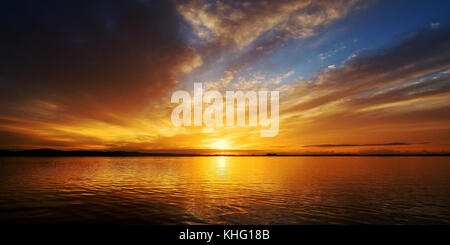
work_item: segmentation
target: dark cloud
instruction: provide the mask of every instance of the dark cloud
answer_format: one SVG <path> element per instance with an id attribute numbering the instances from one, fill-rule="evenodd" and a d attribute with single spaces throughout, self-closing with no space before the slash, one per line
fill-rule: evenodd
<path id="1" fill-rule="evenodd" d="M 401 142 L 391 142 L 389 143 L 368 144 L 329 144 L 311 145 L 306 145 L 302 147 L 332 147 L 330 148 L 337 147 L 357 147 L 376 146 L 395 146 L 410 145 L 409 143 Z"/>
<path id="2" fill-rule="evenodd" d="M 129 114 L 139 111 L 153 99 L 159 98 L 176 85 L 175 78 L 195 56 L 194 51 L 181 42 L 179 36 L 177 12 L 171 1 L 105 1 L 78 0 L 74 1 L 10 1 L 3 3 L 0 12 L 0 74 L 1 88 L 0 93 L 1 113 L 24 115 L 24 110 L 16 111 L 24 106 L 32 110 L 41 110 L 36 106 L 36 101 L 44 102 L 53 107 L 53 111 L 83 117 L 104 120 L 114 120 L 110 116 L 116 114 Z"/>
<path id="3" fill-rule="evenodd" d="M 369 106 L 395 102 L 411 100 L 419 98 L 430 98 L 442 95 L 448 94 L 450 91 L 450 76 L 446 75 L 440 77 L 436 77 L 426 78 L 419 82 L 411 84 L 407 86 L 396 88 L 392 88 L 386 91 L 383 91 L 379 93 L 375 93 L 374 95 L 360 98 L 355 98 L 348 101 L 347 105 L 353 108 L 360 108 Z"/>

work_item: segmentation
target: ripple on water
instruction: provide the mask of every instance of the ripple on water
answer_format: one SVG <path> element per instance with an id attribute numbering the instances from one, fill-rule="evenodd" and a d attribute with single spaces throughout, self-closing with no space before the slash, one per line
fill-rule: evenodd
<path id="1" fill-rule="evenodd" d="M 101 223 L 124 224 L 450 224 L 450 162 L 448 157 L 386 157 L 382 158 L 368 157 L 278 157 L 219 157 L 177 157 L 155 158 L 150 157 L 98 158 L 3 158 L 0 162 L 2 169 L 0 173 L 0 222 L 7 223 Z"/>

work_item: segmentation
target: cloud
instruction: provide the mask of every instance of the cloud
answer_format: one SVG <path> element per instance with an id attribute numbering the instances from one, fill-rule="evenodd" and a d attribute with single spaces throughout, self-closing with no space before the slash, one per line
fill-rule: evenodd
<path id="1" fill-rule="evenodd" d="M 0 41 L 0 77 L 1 81 L 0 100 L 0 113 L 19 116 L 36 115 L 59 118 L 63 117 L 95 119 L 117 123 L 122 120 L 123 116 L 138 113 L 150 103 L 162 97 L 176 86 L 176 77 L 190 71 L 201 64 L 201 58 L 194 50 L 182 42 L 179 36 L 178 17 L 175 8 L 170 1 L 148 3 L 144 1 L 44 1 L 36 2 L 26 1 L 4 3 L 0 11 L 0 24 L 3 37 Z"/>
<path id="2" fill-rule="evenodd" d="M 269 31 L 276 31 L 272 39 L 280 35 L 286 35 L 293 38 L 305 38 L 315 34 L 316 30 L 347 14 L 352 8 L 357 1 L 348 0 L 336 1 L 298 1 L 283 0 L 279 1 L 248 1 L 242 2 L 238 1 L 234 2 L 230 1 L 178 1 L 177 8 L 182 15 L 191 25 L 196 35 L 200 38 L 207 41 L 216 40 L 220 39 L 222 43 L 232 42 L 240 48 L 245 47 L 257 39 L 262 35 Z"/>
<path id="3" fill-rule="evenodd" d="M 433 30 L 420 30 L 386 49 L 360 51 L 357 56 L 347 60 L 336 69 L 325 69 L 308 81 L 301 80 L 291 85 L 289 95 L 283 99 L 280 109 L 280 135 L 300 135 L 295 139 L 288 139 L 286 143 L 304 145 L 310 147 L 322 145 L 325 137 L 328 142 L 342 142 L 342 138 L 351 140 L 352 144 L 326 144 L 330 147 L 343 147 L 348 146 L 355 150 L 366 145 L 364 141 L 378 141 L 382 139 L 388 142 L 432 142 L 426 146 L 413 144 L 407 145 L 385 145 L 390 148 L 414 151 L 420 151 L 426 148 L 441 151 L 449 148 L 445 144 L 449 139 L 450 83 L 448 71 L 450 67 L 450 44 L 450 29 L 441 28 Z"/>
<path id="4" fill-rule="evenodd" d="M 71 1 L 9 2 L 0 8 L 0 28 L 2 35 L 0 42 L 0 148 L 35 148 L 42 147 L 139 150 L 205 148 L 211 147 L 211 139 L 225 139 L 234 147 L 244 149 L 292 150 L 304 146 L 303 150 L 315 147 L 348 147 L 352 150 L 379 148 L 391 150 L 423 150 L 423 146 L 407 142 L 431 142 L 425 147 L 436 150 L 448 149 L 450 112 L 450 32 L 447 26 L 432 24 L 385 49 L 359 49 L 342 62 L 326 60 L 342 50 L 351 51 L 352 46 L 329 46 L 319 52 L 313 52 L 313 57 L 324 69 L 310 78 L 284 59 L 297 59 L 296 55 L 313 48 L 309 38 L 322 33 L 332 33 L 349 24 L 345 21 L 332 25 L 361 7 L 366 1 L 341 0 L 337 1 L 316 0 L 312 1 L 181 1 L 94 1 Z M 206 89 L 256 90 L 265 89 L 280 91 L 280 133 L 275 139 L 259 139 L 259 128 L 218 129 L 210 128 L 174 128 L 170 120 L 171 105 L 168 97 L 174 88 L 192 88 L 189 82 L 204 79 Z M 283 49 L 280 53 L 274 53 L 285 44 L 295 46 L 295 54 Z M 328 34 L 318 37 L 321 41 L 332 36 Z M 337 144 L 332 142 L 351 142 L 351 144 Z M 281 67 L 272 64 L 279 61 Z M 366 44 L 362 40 L 357 46 Z"/>
<path id="5" fill-rule="evenodd" d="M 345 49 L 346 49 L 346 46 L 344 45 L 343 45 L 339 46 L 339 47 L 329 51 L 322 53 L 319 54 L 319 58 L 322 62 L 323 61 L 335 55 L 339 52 L 340 52 Z"/>
<path id="6" fill-rule="evenodd" d="M 320 33 L 334 22 L 346 16 L 351 12 L 360 8 L 365 3 L 355 0 L 344 0 L 334 1 L 322 0 L 306 1 L 291 0 L 269 1 L 219 1 L 197 0 L 193 1 L 177 1 L 177 9 L 181 15 L 191 27 L 195 37 L 197 49 L 201 53 L 206 65 L 201 70 L 208 71 L 217 65 L 217 61 L 225 59 L 228 67 L 224 70 L 232 71 L 241 70 L 247 68 L 262 58 L 273 53 L 278 48 L 282 46 L 284 42 L 290 39 L 302 40 Z"/>
<path id="7" fill-rule="evenodd" d="M 397 84 L 415 79 L 430 74 L 445 70 L 450 67 L 450 50 L 447 48 L 450 44 L 450 28 L 437 30 L 424 30 L 402 41 L 396 45 L 386 50 L 373 50 L 362 53 L 343 64 L 339 69 L 327 70 L 320 73 L 309 83 L 299 83 L 293 96 L 308 98 L 286 109 L 285 112 L 293 112 L 304 111 L 338 101 L 349 100 L 358 100 L 357 95 L 363 96 L 366 93 L 382 89 Z M 447 86 L 436 88 L 442 92 L 446 91 Z M 447 84 L 448 79 L 437 80 Z"/>
<path id="8" fill-rule="evenodd" d="M 435 23 L 431 23 L 430 26 L 433 30 L 434 29 L 439 28 L 440 24 L 441 23 L 437 22 Z"/>
<path id="9" fill-rule="evenodd" d="M 380 105 L 392 105 L 393 103 L 405 101 L 413 101 L 419 99 L 427 99 L 438 98 L 444 96 L 446 97 L 450 95 L 450 76 L 446 75 L 443 75 L 439 77 L 421 79 L 416 82 L 412 82 L 396 88 L 391 88 L 376 92 L 372 95 L 359 98 L 355 98 L 348 101 L 347 104 L 355 109 L 360 108 L 371 109 L 372 107 L 379 108 Z"/>
<path id="10" fill-rule="evenodd" d="M 360 144 L 329 144 L 311 145 L 306 145 L 302 147 L 322 147 L 326 148 L 343 147 L 357 147 L 376 146 L 399 146 L 410 145 L 409 143 L 399 142 L 392 142 L 388 143 L 384 143 Z"/>

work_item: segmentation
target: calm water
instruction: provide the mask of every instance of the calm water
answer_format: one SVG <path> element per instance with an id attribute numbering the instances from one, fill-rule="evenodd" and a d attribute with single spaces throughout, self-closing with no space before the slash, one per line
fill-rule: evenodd
<path id="1" fill-rule="evenodd" d="M 129 224 L 443 224 L 450 224 L 450 157 L 156 157 L 92 158 L 81 157 L 77 158 L 0 158 L 0 223 L 96 223 Z"/>

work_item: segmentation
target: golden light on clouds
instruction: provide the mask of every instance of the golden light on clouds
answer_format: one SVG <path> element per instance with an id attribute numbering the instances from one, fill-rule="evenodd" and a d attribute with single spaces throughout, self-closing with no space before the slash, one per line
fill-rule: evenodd
<path id="1" fill-rule="evenodd" d="M 29 23 L 10 28 L 0 47 L 4 62 L 0 68 L 0 149 L 33 149 L 38 148 L 181 152 L 308 153 L 363 152 L 450 152 L 450 30 L 444 21 L 439 20 L 408 22 L 408 34 L 402 26 L 387 26 L 366 12 L 377 11 L 373 2 L 348 0 L 336 1 L 199 1 L 163 1 L 155 8 L 142 1 L 131 2 L 126 8 L 114 2 L 107 11 L 102 8 L 95 15 L 88 13 L 80 18 L 90 24 L 84 25 L 70 21 L 53 21 L 51 29 L 40 11 Z M 173 126 L 170 113 L 176 105 L 169 100 L 176 89 L 192 92 L 193 83 L 203 83 L 205 90 L 232 91 L 279 91 L 279 129 L 277 137 L 261 138 L 259 134 L 262 127 L 243 127 L 223 128 L 200 126 Z M 62 16 L 71 16 L 74 7 L 56 11 Z M 31 30 L 36 34 L 30 42 L 26 41 Z M 390 32 L 384 33 L 385 28 L 392 28 Z"/>
<path id="2" fill-rule="evenodd" d="M 231 145 L 230 145 L 226 139 L 213 139 L 211 144 L 209 146 L 210 149 L 217 149 L 219 150 L 232 149 Z"/>

